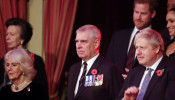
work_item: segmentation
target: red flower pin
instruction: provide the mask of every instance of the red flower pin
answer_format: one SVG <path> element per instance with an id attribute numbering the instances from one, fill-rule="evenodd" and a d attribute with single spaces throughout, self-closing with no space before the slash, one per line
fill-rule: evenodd
<path id="1" fill-rule="evenodd" d="M 162 70 L 158 70 L 156 71 L 157 75 L 157 76 L 161 76 L 163 74 L 164 70 L 163 68 Z"/>
<path id="2" fill-rule="evenodd" d="M 32 57 L 33 63 L 35 60 L 35 58 L 33 53 L 30 54 L 30 56 Z"/>
<path id="3" fill-rule="evenodd" d="M 30 92 L 30 87 L 29 88 L 28 86 L 27 91 Z"/>
<path id="4" fill-rule="evenodd" d="M 93 75 L 97 74 L 97 69 L 93 69 L 91 72 L 92 76 Z"/>

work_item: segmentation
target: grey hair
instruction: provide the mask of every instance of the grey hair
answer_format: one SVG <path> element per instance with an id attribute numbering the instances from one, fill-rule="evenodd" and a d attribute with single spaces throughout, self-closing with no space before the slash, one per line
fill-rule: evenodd
<path id="1" fill-rule="evenodd" d="M 33 80 L 36 74 L 36 70 L 34 69 L 33 64 L 34 63 L 31 57 L 28 52 L 29 51 L 27 51 L 23 48 L 17 48 L 19 49 L 14 49 L 7 52 L 5 56 L 5 64 L 6 62 L 6 61 L 10 60 L 15 63 L 19 63 L 20 65 L 20 69 L 24 74 L 26 80 Z M 6 68 L 6 65 L 5 66 Z"/>
<path id="2" fill-rule="evenodd" d="M 96 26 L 92 25 L 85 25 L 83 26 L 82 26 L 76 30 L 76 34 L 80 32 L 87 32 L 91 34 L 91 38 L 95 40 L 95 39 L 99 39 L 97 40 L 101 41 L 101 32 L 100 31 Z"/>
<path id="3" fill-rule="evenodd" d="M 143 38 L 149 41 L 149 42 L 153 47 L 157 47 L 160 46 L 160 50 L 163 54 L 164 50 L 164 42 L 160 34 L 161 33 L 159 33 L 156 31 L 152 29 L 144 29 L 142 30 L 138 33 L 137 33 L 135 37 L 134 43 L 135 45 L 135 43 L 138 39 Z"/>
<path id="4" fill-rule="evenodd" d="M 96 39 L 99 41 L 98 50 L 100 47 L 101 37 L 101 33 L 99 29 L 94 25 L 86 25 L 82 26 L 76 30 L 76 35 L 78 33 L 85 32 L 89 33 L 91 37 L 91 38 L 94 42 Z"/>

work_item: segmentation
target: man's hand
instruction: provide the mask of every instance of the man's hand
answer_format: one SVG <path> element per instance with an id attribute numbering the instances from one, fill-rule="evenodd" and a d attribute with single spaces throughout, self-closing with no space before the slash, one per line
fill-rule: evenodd
<path id="1" fill-rule="evenodd" d="M 124 100 L 136 100 L 136 98 L 139 92 L 139 88 L 135 86 L 131 86 L 133 87 L 130 87 L 125 91 L 124 96 Z"/>
<path id="2" fill-rule="evenodd" d="M 126 79 L 127 77 L 127 75 L 126 74 L 122 74 L 123 78 Z M 125 70 L 128 74 L 129 70 L 128 67 L 127 69 L 126 67 Z"/>

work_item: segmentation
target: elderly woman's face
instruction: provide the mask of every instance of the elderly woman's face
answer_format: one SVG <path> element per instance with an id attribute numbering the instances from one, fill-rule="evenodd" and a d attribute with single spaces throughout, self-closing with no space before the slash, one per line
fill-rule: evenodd
<path id="1" fill-rule="evenodd" d="M 10 60 L 6 60 L 8 61 L 5 61 L 5 68 L 6 72 L 8 75 L 9 79 L 13 81 L 13 80 L 17 80 L 20 79 L 21 75 L 22 77 L 22 71 L 20 69 L 20 64 L 18 63 L 16 63 Z"/>
<path id="2" fill-rule="evenodd" d="M 166 19 L 167 23 L 167 27 L 169 31 L 169 35 L 171 36 L 175 36 L 175 12 L 173 11 L 169 11 L 167 14 Z"/>
<path id="3" fill-rule="evenodd" d="M 6 39 L 7 47 L 10 49 L 18 48 L 22 47 L 23 39 L 20 38 L 20 34 L 21 30 L 20 26 L 15 25 L 12 25 L 8 26 L 6 34 Z"/>

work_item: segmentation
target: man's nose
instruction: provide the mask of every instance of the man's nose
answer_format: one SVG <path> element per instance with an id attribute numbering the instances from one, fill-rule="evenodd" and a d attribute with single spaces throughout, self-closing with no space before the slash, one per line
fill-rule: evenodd
<path id="1" fill-rule="evenodd" d="M 139 13 L 137 13 L 137 18 L 136 16 L 137 19 L 141 19 L 141 14 Z"/>
<path id="2" fill-rule="evenodd" d="M 136 55 L 140 54 L 141 53 L 139 49 L 136 49 Z"/>
<path id="3" fill-rule="evenodd" d="M 6 40 L 9 39 L 9 35 L 6 35 Z"/>
<path id="4" fill-rule="evenodd" d="M 77 42 L 76 44 L 77 48 L 81 48 L 82 47 L 81 42 Z"/>

